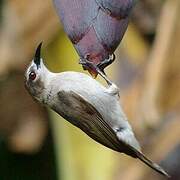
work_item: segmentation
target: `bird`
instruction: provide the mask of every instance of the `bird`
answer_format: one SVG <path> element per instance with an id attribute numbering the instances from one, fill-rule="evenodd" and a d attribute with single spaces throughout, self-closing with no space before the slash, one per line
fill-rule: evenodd
<path id="1" fill-rule="evenodd" d="M 79 63 L 82 64 L 84 70 L 88 70 L 91 75 L 95 78 L 99 73 L 110 85 L 109 79 L 107 79 L 105 74 L 104 69 L 112 63 L 115 59 L 114 52 L 121 41 L 127 29 L 131 12 L 135 4 L 136 0 L 53 0 L 56 11 L 60 19 L 64 29 L 69 38 L 73 44 L 76 50 L 80 57 Z"/>
<path id="2" fill-rule="evenodd" d="M 41 49 L 42 43 L 40 43 L 36 50 L 34 58 L 28 67 L 25 73 L 25 86 L 32 97 L 40 103 L 49 107 L 73 125 L 80 129 L 93 139 L 103 145 L 113 150 L 139 159 L 154 170 L 167 177 L 170 177 L 166 171 L 157 164 L 153 162 L 142 153 L 140 145 L 135 136 L 126 116 L 121 107 L 119 100 L 119 88 L 113 83 L 107 87 L 102 85 L 102 84 L 87 74 L 73 71 L 68 71 L 57 73 L 50 72 L 46 66 L 45 66 L 41 57 Z"/>

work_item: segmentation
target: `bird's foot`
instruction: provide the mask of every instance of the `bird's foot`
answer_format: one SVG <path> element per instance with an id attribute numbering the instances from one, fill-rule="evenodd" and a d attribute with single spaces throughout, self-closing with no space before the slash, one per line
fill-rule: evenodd
<path id="1" fill-rule="evenodd" d="M 102 66 L 104 67 L 104 63 L 103 62 L 104 62 L 103 60 L 102 64 L 101 63 L 97 65 L 96 65 L 90 61 L 88 60 L 88 56 L 90 55 L 88 55 L 84 58 L 80 58 L 79 64 L 81 64 L 82 65 L 84 70 L 88 70 L 93 77 L 96 77 L 97 75 L 98 74 L 105 79 L 108 85 L 111 86 L 113 84 L 106 75 L 103 69 L 102 70 Z"/>
<path id="2" fill-rule="evenodd" d="M 100 70 L 104 72 L 104 68 L 105 68 L 114 62 L 115 58 L 115 54 L 114 53 L 110 55 L 109 54 L 109 58 L 104 60 L 97 65 Z"/>
<path id="3" fill-rule="evenodd" d="M 88 60 L 90 55 L 89 54 L 87 55 L 83 58 L 80 58 L 79 60 L 79 64 L 81 64 L 82 65 L 84 70 L 89 70 L 90 69 L 95 70 L 95 67 L 93 66 L 95 66 L 92 62 Z"/>

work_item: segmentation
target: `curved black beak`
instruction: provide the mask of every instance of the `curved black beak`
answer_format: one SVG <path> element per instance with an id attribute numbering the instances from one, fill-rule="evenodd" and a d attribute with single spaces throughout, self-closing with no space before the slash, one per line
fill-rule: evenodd
<path id="1" fill-rule="evenodd" d="M 35 53 L 34 58 L 34 62 L 37 66 L 37 69 L 40 65 L 41 53 L 41 51 L 42 41 L 38 46 Z"/>

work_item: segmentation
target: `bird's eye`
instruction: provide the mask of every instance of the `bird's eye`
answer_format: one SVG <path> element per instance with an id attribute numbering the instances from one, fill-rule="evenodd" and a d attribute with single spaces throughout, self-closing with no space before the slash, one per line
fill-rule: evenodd
<path id="1" fill-rule="evenodd" d="M 35 80 L 36 76 L 36 73 L 34 72 L 30 72 L 29 77 L 30 80 Z"/>

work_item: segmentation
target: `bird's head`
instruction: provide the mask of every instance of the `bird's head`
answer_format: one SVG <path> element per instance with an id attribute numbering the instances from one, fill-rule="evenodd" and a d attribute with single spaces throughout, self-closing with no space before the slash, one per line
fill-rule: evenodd
<path id="1" fill-rule="evenodd" d="M 42 101 L 44 91 L 45 91 L 47 87 L 46 88 L 46 84 L 48 77 L 49 71 L 45 66 L 43 63 L 43 59 L 41 57 L 41 49 L 42 43 L 40 43 L 37 48 L 35 54 L 34 58 L 28 67 L 25 73 L 25 86 L 26 88 L 32 96 L 36 99 L 40 101 Z"/>

